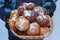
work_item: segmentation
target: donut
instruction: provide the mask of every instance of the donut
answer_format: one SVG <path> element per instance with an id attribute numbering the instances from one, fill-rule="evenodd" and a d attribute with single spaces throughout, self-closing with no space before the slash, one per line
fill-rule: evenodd
<path id="1" fill-rule="evenodd" d="M 19 6 L 17 10 L 18 10 L 18 13 L 21 17 L 23 15 L 24 11 L 24 7 L 23 6 Z"/>
<path id="2" fill-rule="evenodd" d="M 30 24 L 30 27 L 28 31 L 27 30 L 27 34 L 31 36 L 31 35 L 34 36 L 39 35 L 40 27 L 38 23 L 34 22 Z"/>
<path id="3" fill-rule="evenodd" d="M 40 34 L 41 36 L 45 36 L 49 31 L 49 28 L 47 27 L 40 27 Z"/>
<path id="4" fill-rule="evenodd" d="M 16 28 L 20 31 L 25 31 L 29 29 L 30 24 L 29 20 L 28 20 L 22 16 L 18 17 L 18 18 L 15 24 Z"/>
<path id="5" fill-rule="evenodd" d="M 39 15 L 36 19 L 36 20 L 39 24 L 41 26 L 48 26 L 46 27 L 50 26 L 50 21 L 48 17 L 49 16 L 43 15 Z"/>
<path id="6" fill-rule="evenodd" d="M 41 6 L 37 6 L 32 10 L 35 12 L 39 14 L 40 15 L 44 15 L 44 11 L 42 7 Z"/>
<path id="7" fill-rule="evenodd" d="M 30 22 L 34 22 L 35 18 L 31 10 L 24 10 L 24 12 L 23 16 L 27 18 Z"/>
<path id="8" fill-rule="evenodd" d="M 15 32 L 16 30 L 15 25 L 16 19 L 17 19 L 19 15 L 18 16 L 18 11 L 16 10 L 12 10 L 9 21 L 9 26 L 11 26 L 11 27 Z"/>

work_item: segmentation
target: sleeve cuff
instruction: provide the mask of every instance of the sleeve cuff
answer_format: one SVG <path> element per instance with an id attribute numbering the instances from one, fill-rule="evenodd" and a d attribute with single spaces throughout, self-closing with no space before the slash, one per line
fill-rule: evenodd
<path id="1" fill-rule="evenodd" d="M 52 5 L 51 4 L 51 2 L 46 2 L 43 6 L 43 7 L 48 6 Z"/>

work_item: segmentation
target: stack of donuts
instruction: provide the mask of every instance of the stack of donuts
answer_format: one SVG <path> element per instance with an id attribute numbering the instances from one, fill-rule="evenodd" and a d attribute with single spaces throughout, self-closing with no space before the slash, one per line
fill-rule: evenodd
<path id="1" fill-rule="evenodd" d="M 21 3 L 19 7 L 17 9 L 13 10 L 12 10 L 9 20 L 9 26 L 19 35 L 27 35 L 31 36 L 44 35 L 48 34 L 49 30 L 50 32 L 51 22 L 51 17 L 49 16 L 49 12 L 44 8 L 33 3 Z"/>

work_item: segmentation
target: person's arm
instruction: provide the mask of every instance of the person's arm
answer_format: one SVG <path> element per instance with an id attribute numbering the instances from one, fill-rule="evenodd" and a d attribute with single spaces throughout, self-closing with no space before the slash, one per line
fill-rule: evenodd
<path id="1" fill-rule="evenodd" d="M 0 12 L 1 10 L 0 14 L 0 18 L 5 22 L 7 22 L 9 18 L 10 14 L 13 9 L 15 9 L 15 1 L 11 0 L 10 1 L 6 0 L 3 0 L 5 1 L 0 3 L 2 5 L 1 3 L 3 3 L 3 6 L 0 7 Z"/>
<path id="2" fill-rule="evenodd" d="M 56 5 L 54 1 L 52 0 L 45 0 L 45 2 L 43 6 L 45 8 L 48 10 L 50 16 L 52 17 L 54 14 L 55 8 L 56 10 Z"/>
<path id="3" fill-rule="evenodd" d="M 5 0 L 1 1 L 3 0 L 0 0 L 0 17 L 4 22 L 8 22 L 6 21 L 8 20 L 11 10 L 8 6 L 7 8 L 7 3 L 5 6 L 4 2 L 5 4 Z"/>

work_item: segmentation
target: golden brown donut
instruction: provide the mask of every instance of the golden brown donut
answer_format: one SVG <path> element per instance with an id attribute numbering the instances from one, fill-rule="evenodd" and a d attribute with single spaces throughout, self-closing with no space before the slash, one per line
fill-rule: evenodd
<path id="1" fill-rule="evenodd" d="M 31 10 L 24 10 L 24 12 L 23 16 L 27 18 L 30 22 L 34 22 L 35 18 Z"/>
<path id="2" fill-rule="evenodd" d="M 30 27 L 28 31 L 27 32 L 28 35 L 33 36 L 39 35 L 40 29 L 40 27 L 38 23 L 34 22 L 30 24 Z"/>
<path id="3" fill-rule="evenodd" d="M 15 31 L 16 31 L 15 24 L 15 22 L 18 16 L 18 11 L 17 10 L 13 10 L 11 13 L 9 21 L 9 26 Z"/>
<path id="4" fill-rule="evenodd" d="M 10 13 L 10 18 L 11 20 L 14 16 L 15 17 L 19 16 L 17 8 L 16 10 L 12 10 L 11 15 Z"/>
<path id="5" fill-rule="evenodd" d="M 40 27 L 40 35 L 43 36 L 45 35 L 49 32 L 49 28 L 47 27 Z"/>
<path id="6" fill-rule="evenodd" d="M 48 26 L 46 27 L 50 26 L 50 18 L 49 20 L 48 16 L 44 15 L 39 15 L 36 19 L 36 20 L 39 24 L 41 26 Z"/>
<path id="7" fill-rule="evenodd" d="M 34 7 L 33 11 L 36 13 L 38 13 L 40 15 L 44 15 L 44 11 L 42 7 L 41 6 L 38 6 Z"/>
<path id="8" fill-rule="evenodd" d="M 30 24 L 29 20 L 28 20 L 22 16 L 18 17 L 18 18 L 15 24 L 16 28 L 20 31 L 27 31 L 29 28 Z"/>

